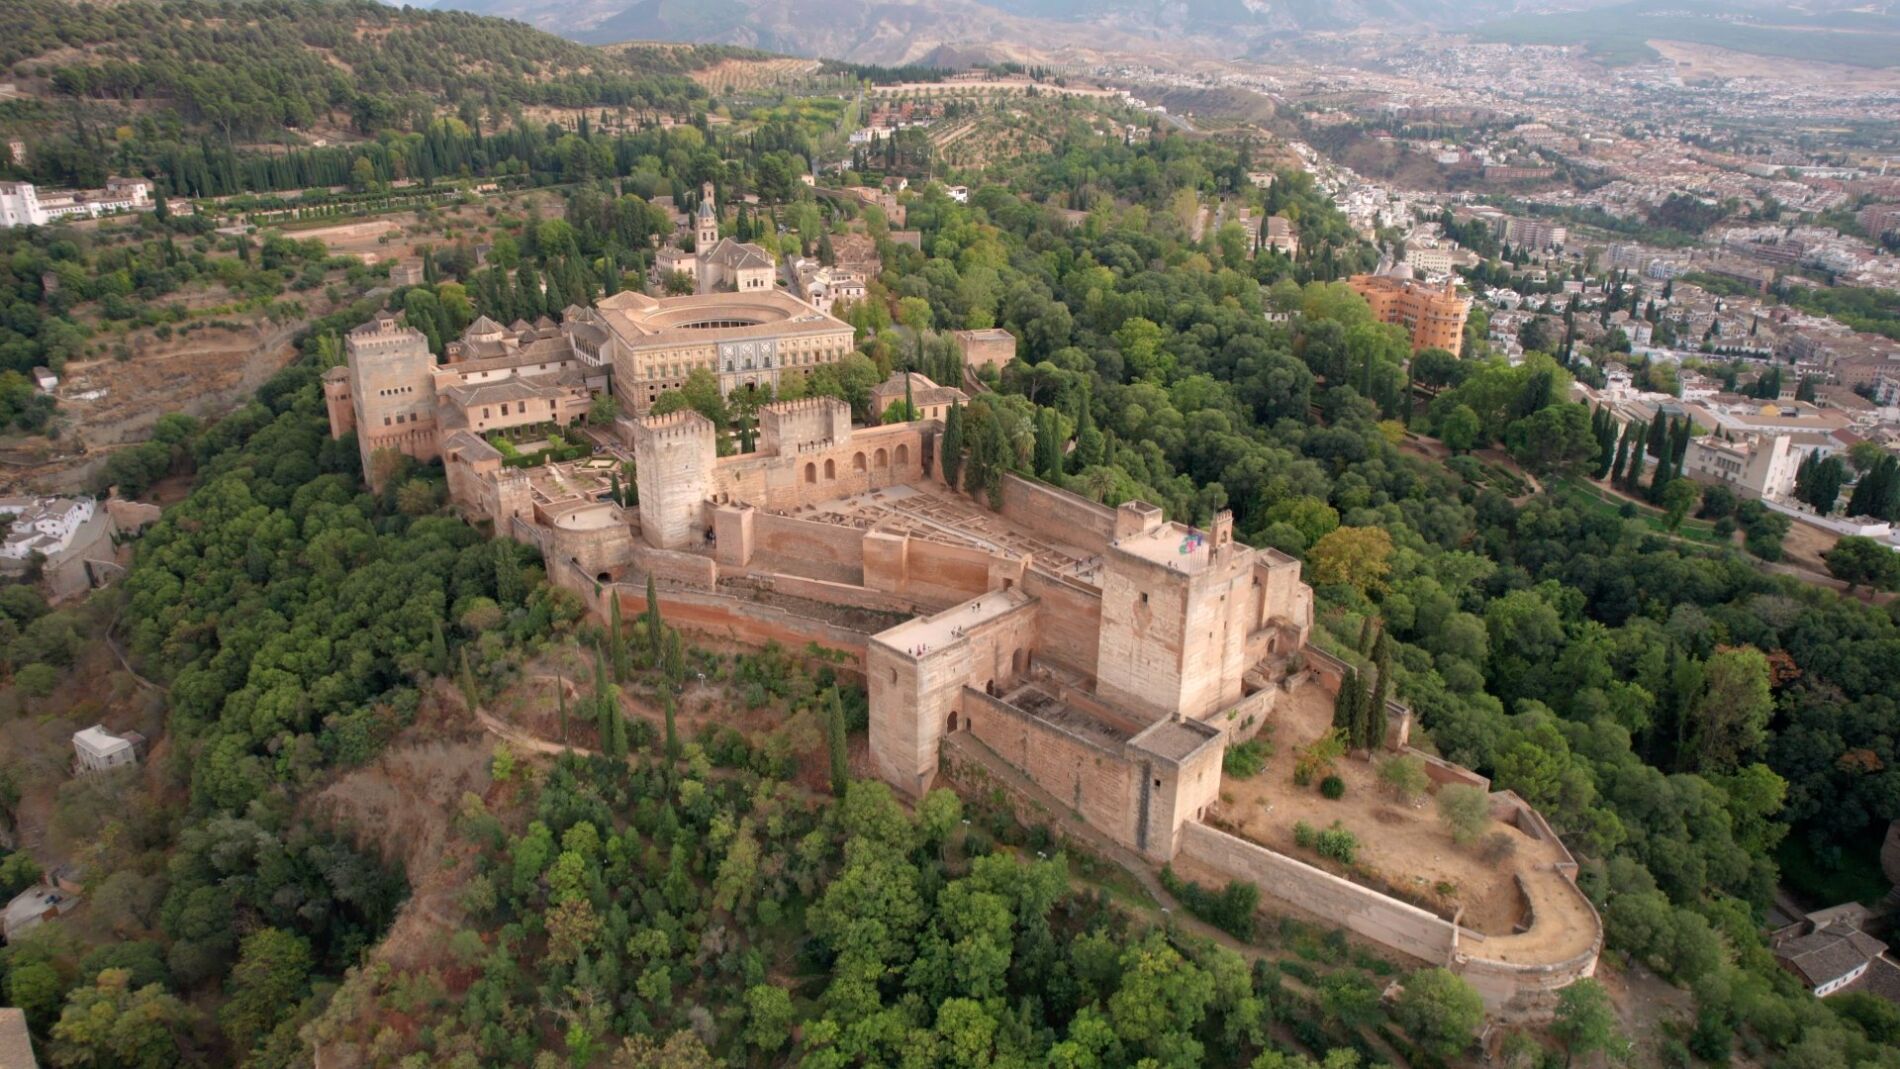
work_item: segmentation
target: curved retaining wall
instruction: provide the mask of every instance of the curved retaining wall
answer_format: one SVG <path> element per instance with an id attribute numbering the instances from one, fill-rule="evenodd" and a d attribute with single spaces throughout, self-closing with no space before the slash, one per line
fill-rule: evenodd
<path id="1" fill-rule="evenodd" d="M 1557 991 L 1593 973 L 1603 944 L 1600 921 L 1588 948 L 1558 961 L 1538 963 L 1508 963 L 1484 956 L 1485 938 L 1435 914 L 1196 821 L 1182 828 L 1179 854 L 1218 872 L 1255 883 L 1265 895 L 1280 899 L 1392 950 L 1449 968 L 1466 979 L 1483 998 L 1488 1012 L 1501 1019 L 1517 1021 L 1547 1018 L 1555 1008 Z M 1582 899 L 1582 892 L 1569 884 L 1569 891 Z"/>

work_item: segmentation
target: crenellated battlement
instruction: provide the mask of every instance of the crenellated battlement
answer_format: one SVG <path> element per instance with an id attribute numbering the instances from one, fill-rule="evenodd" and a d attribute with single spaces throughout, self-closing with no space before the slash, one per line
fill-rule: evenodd
<path id="1" fill-rule="evenodd" d="M 637 436 L 656 441 L 695 440 L 712 438 L 714 431 L 713 424 L 697 411 L 689 409 L 656 416 L 649 416 L 635 421 Z"/>
<path id="2" fill-rule="evenodd" d="M 820 396 L 776 401 L 760 407 L 761 414 L 768 412 L 790 415 L 805 412 L 822 412 L 828 414 L 835 410 L 848 407 L 844 401 L 828 396 Z"/>

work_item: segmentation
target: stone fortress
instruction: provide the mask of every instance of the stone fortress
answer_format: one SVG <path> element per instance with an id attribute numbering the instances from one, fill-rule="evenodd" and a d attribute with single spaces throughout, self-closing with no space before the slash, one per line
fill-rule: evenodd
<path id="1" fill-rule="evenodd" d="M 1576 864 L 1539 815 L 1507 791 L 1491 794 L 1493 817 L 1535 849 L 1519 852 L 1511 924 L 1486 931 L 1272 849 L 1222 819 L 1224 749 L 1336 692 L 1346 665 L 1312 644 L 1314 601 L 1296 558 L 1236 541 L 1228 513 L 1194 529 L 1139 501 L 1110 508 L 1042 483 L 1005 475 L 997 509 L 947 487 L 937 460 L 941 419 L 854 427 L 848 405 L 826 396 L 762 405 L 754 450 L 722 456 L 717 428 L 694 410 L 649 416 L 655 382 L 678 382 L 673 361 L 712 360 L 726 393 L 851 351 L 851 331 L 787 295 L 736 292 L 667 299 L 622 294 L 569 313 L 563 326 L 477 323 L 440 366 L 393 320 L 376 320 L 349 336 L 349 366 L 325 377 L 334 434 L 357 429 L 367 462 L 377 448 L 442 459 L 455 505 L 501 534 L 539 546 L 552 580 L 575 591 L 594 612 L 639 612 L 651 576 L 670 623 L 737 642 L 830 650 L 863 676 L 870 697 L 869 756 L 877 776 L 916 798 L 947 768 L 976 764 L 1021 781 L 1021 797 L 1149 864 L 1258 883 L 1263 892 L 1386 947 L 1461 972 L 1501 1016 L 1548 1014 L 1558 989 L 1594 971 L 1602 925 L 1574 882 Z M 621 404 L 612 430 L 594 429 L 595 455 L 567 464 L 522 464 L 485 441 L 480 430 L 518 419 L 567 424 L 605 378 Z M 751 318 L 767 296 L 789 302 L 784 324 L 813 324 L 814 334 L 783 334 L 773 365 L 745 367 L 727 340 L 698 342 Z M 1409 712 L 1395 704 L 1385 749 L 1408 752 Z M 1433 780 L 1489 786 L 1487 780 L 1432 757 Z M 919 376 L 908 385 L 914 399 L 937 386 Z M 632 487 L 616 481 L 631 461 Z M 644 315 L 651 336 L 629 328 Z"/>

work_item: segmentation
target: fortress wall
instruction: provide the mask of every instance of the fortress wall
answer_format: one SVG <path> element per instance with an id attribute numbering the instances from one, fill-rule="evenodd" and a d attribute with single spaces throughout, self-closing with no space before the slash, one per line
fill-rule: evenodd
<path id="1" fill-rule="evenodd" d="M 874 610 L 911 614 L 917 613 L 917 606 L 912 600 L 865 587 L 780 573 L 756 573 L 751 573 L 753 578 L 765 580 L 776 593 L 835 604 Z"/>
<path id="2" fill-rule="evenodd" d="M 1559 991 L 1581 979 L 1593 976 L 1602 947 L 1601 934 L 1587 950 L 1563 961 L 1545 964 L 1519 964 L 1486 959 L 1481 956 L 1482 942 L 1465 944 L 1476 953 L 1457 955 L 1451 968 L 1477 990 L 1491 1014 L 1506 1022 L 1547 1021 L 1555 1012 Z"/>
<path id="3" fill-rule="evenodd" d="M 1024 573 L 1021 586 L 1024 592 L 1039 599 L 1042 605 L 1041 620 L 1042 631 L 1037 646 L 1037 656 L 1092 679 L 1096 670 L 1101 613 L 1101 599 L 1098 592 L 1063 580 L 1032 568 Z"/>
<path id="4" fill-rule="evenodd" d="M 1457 928 L 1451 923 L 1424 910 L 1196 821 L 1182 828 L 1180 854 L 1215 871 L 1255 883 L 1266 896 L 1278 898 L 1319 917 L 1332 919 L 1343 927 L 1384 946 L 1434 964 L 1450 963 L 1457 943 Z"/>
<path id="5" fill-rule="evenodd" d="M 864 566 L 863 531 L 831 524 L 761 513 L 755 519 L 755 550 L 771 553 L 786 559 L 812 561 L 851 568 L 861 573 Z"/>
<path id="6" fill-rule="evenodd" d="M 810 643 L 849 655 L 850 660 L 838 666 L 840 671 L 862 673 L 868 636 L 824 621 L 801 616 L 767 604 L 708 591 L 662 587 L 657 590 L 664 622 L 687 632 L 724 639 L 754 647 L 773 642 L 796 652 Z M 632 618 L 645 610 L 645 588 L 626 582 L 603 587 L 569 567 L 557 570 L 562 584 L 576 590 L 594 613 L 605 613 L 612 592 L 619 592 L 623 617 Z"/>
<path id="7" fill-rule="evenodd" d="M 1201 721 L 1222 732 L 1225 744 L 1233 744 L 1243 742 L 1255 736 L 1270 719 L 1281 692 L 1278 686 L 1269 686 L 1242 698 L 1239 702 L 1218 710 Z"/>
<path id="8" fill-rule="evenodd" d="M 1081 735 L 1068 732 L 974 689 L 965 687 L 961 705 L 972 735 L 1093 826 L 1123 845 L 1134 848 L 1141 771 L 1118 750 Z"/>
<path id="9" fill-rule="evenodd" d="M 549 533 L 549 540 L 543 551 L 559 559 L 570 561 L 590 575 L 615 574 L 633 560 L 637 551 L 631 530 L 615 511 L 613 525 L 594 528 L 574 528 L 555 524 L 544 527 Z"/>
<path id="10" fill-rule="evenodd" d="M 1001 513 L 1004 517 L 1046 539 L 1098 552 L 1104 551 L 1114 532 L 1115 510 L 1074 494 L 1011 473 L 1004 476 Z"/>
<path id="11" fill-rule="evenodd" d="M 716 491 L 732 501 L 742 501 L 768 510 L 785 511 L 887 487 L 924 481 L 923 466 L 927 431 L 934 433 L 935 421 L 856 429 L 837 444 L 809 444 L 800 449 L 774 454 L 762 440 L 759 452 L 716 460 L 713 481 Z"/>
<path id="12" fill-rule="evenodd" d="M 1459 784 L 1474 786 L 1489 792 L 1490 780 L 1486 777 L 1440 758 L 1407 746 L 1401 751 L 1408 756 L 1417 756 L 1423 760 L 1427 775 L 1434 785 Z"/>
<path id="13" fill-rule="evenodd" d="M 971 547 L 953 546 L 924 539 L 912 538 L 907 541 L 905 580 L 898 590 L 919 600 L 939 602 L 947 606 L 969 600 L 990 590 L 992 555 L 987 551 Z"/>
<path id="14" fill-rule="evenodd" d="M 654 577 L 658 581 L 670 582 L 711 590 L 717 585 L 718 565 L 711 557 L 675 551 L 659 550 L 644 546 L 636 548 L 632 561 L 639 570 Z"/>

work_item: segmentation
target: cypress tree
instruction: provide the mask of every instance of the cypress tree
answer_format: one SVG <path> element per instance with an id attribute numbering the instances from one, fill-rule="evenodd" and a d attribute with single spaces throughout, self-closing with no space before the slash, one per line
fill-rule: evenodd
<path id="1" fill-rule="evenodd" d="M 439 675 L 446 674 L 450 668 L 448 653 L 440 619 L 432 621 L 432 630 L 430 656 L 430 668 L 432 673 Z"/>
<path id="2" fill-rule="evenodd" d="M 1621 483 L 1628 458 L 1629 442 L 1629 433 L 1624 433 L 1619 439 L 1617 443 L 1612 464 L 1609 470 L 1609 480 L 1613 486 Z"/>
<path id="3" fill-rule="evenodd" d="M 842 798 L 846 792 L 849 782 L 846 726 L 841 696 L 835 687 L 831 690 L 827 718 L 827 727 L 831 785 L 834 796 Z"/>
<path id="4" fill-rule="evenodd" d="M 680 749 L 677 732 L 675 700 L 671 690 L 662 690 L 662 702 L 664 718 L 665 740 L 665 752 L 668 760 L 676 760 L 680 753 Z"/>
<path id="5" fill-rule="evenodd" d="M 624 680 L 626 673 L 623 666 L 625 645 L 621 631 L 621 621 L 620 602 L 617 590 L 610 595 L 609 616 L 609 630 L 608 643 L 613 657 L 615 681 L 619 682 Z"/>
<path id="6" fill-rule="evenodd" d="M 1629 436 L 1633 441 L 1623 487 L 1625 491 L 1633 496 L 1639 488 L 1644 466 L 1647 427 L 1639 424 Z"/>
<path id="7" fill-rule="evenodd" d="M 941 452 L 941 466 L 945 483 L 952 490 L 958 489 L 964 449 L 962 405 L 953 404 L 946 416 Z"/>
<path id="8" fill-rule="evenodd" d="M 469 659 L 467 645 L 461 648 L 460 685 L 464 698 L 471 711 L 476 710 L 479 704 L 477 686 Z"/>
<path id="9" fill-rule="evenodd" d="M 1369 612 L 1363 619 L 1360 634 L 1355 648 L 1363 655 L 1369 654 L 1373 646 L 1376 628 L 1376 617 Z"/>
<path id="10" fill-rule="evenodd" d="M 564 677 L 556 676 L 557 704 L 561 742 L 564 750 L 568 747 L 568 713 L 565 695 L 565 682 Z"/>
<path id="11" fill-rule="evenodd" d="M 1383 746 L 1388 728 L 1387 702 L 1392 692 L 1390 643 L 1386 634 L 1382 631 L 1376 643 L 1375 658 L 1377 676 L 1375 688 L 1368 703 L 1365 717 L 1366 727 L 1363 743 L 1365 750 L 1376 751 Z"/>
<path id="12" fill-rule="evenodd" d="M 1356 669 L 1348 668 L 1343 676 L 1336 696 L 1333 717 L 1333 726 L 1341 730 L 1351 737 L 1353 728 L 1357 720 L 1358 673 Z"/>
<path id="13" fill-rule="evenodd" d="M 663 624 L 654 576 L 648 575 L 646 586 L 646 594 L 647 606 L 645 616 L 652 656 L 653 665 L 659 668 L 663 655 L 662 637 L 663 633 Z"/>

